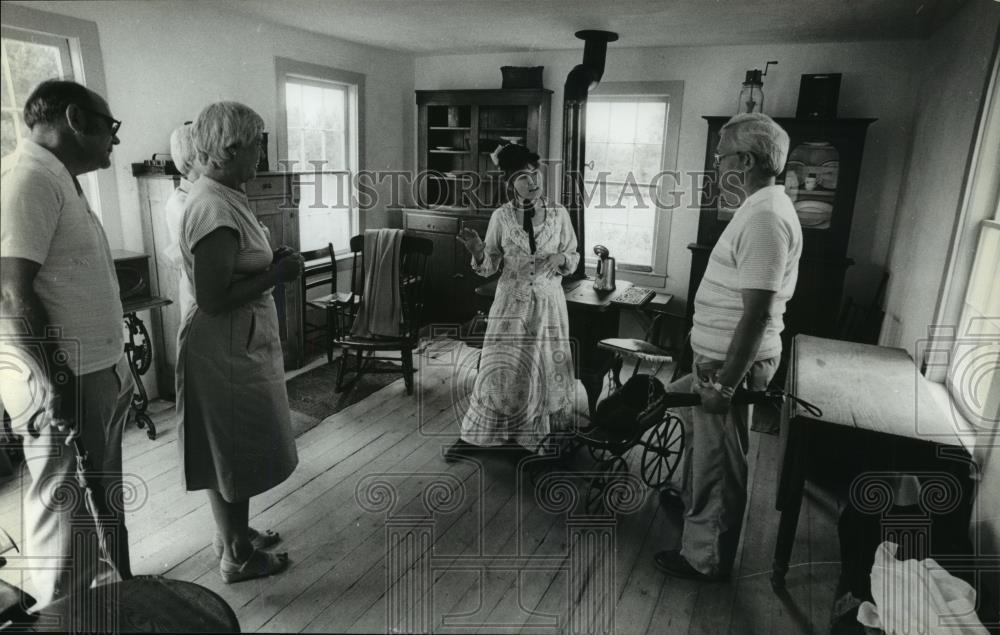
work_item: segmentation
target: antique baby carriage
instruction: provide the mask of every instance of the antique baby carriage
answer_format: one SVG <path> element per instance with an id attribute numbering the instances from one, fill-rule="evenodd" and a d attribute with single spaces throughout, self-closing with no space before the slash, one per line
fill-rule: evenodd
<path id="1" fill-rule="evenodd" d="M 650 488 L 659 489 L 668 483 L 677 469 L 685 446 L 684 423 L 677 409 L 700 405 L 701 399 L 697 393 L 668 393 L 656 374 L 673 359 L 668 351 L 657 345 L 667 316 L 662 314 L 655 318 L 644 340 L 619 338 L 601 340 L 598 347 L 615 354 L 609 372 L 610 394 L 598 404 L 592 424 L 575 432 L 568 440 L 569 455 L 585 446 L 594 462 L 588 471 L 592 472 L 585 499 L 586 508 L 589 514 L 607 510 L 607 495 L 613 484 L 636 467 L 643 483 Z M 738 389 L 733 397 L 733 404 L 751 404 L 780 410 L 785 398 L 796 399 L 780 390 L 751 391 Z M 619 375 L 626 359 L 634 363 L 632 374 L 623 385 Z M 644 362 L 652 364 L 654 372 L 647 374 L 638 372 Z M 815 409 L 813 405 L 802 403 L 806 409 Z"/>

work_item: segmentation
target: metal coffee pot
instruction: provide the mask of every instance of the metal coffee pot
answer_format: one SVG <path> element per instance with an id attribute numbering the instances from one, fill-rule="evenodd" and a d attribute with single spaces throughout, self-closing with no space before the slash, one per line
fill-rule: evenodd
<path id="1" fill-rule="evenodd" d="M 615 278 L 615 259 L 610 257 L 610 252 L 604 245 L 597 245 L 592 249 L 599 259 L 597 265 L 596 274 L 593 287 L 596 291 L 612 291 L 616 289 Z"/>

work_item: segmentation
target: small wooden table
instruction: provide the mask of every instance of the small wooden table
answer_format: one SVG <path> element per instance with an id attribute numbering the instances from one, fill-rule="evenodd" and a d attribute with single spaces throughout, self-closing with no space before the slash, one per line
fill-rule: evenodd
<path id="1" fill-rule="evenodd" d="M 913 361 L 905 350 L 828 339 L 799 334 L 793 340 L 787 379 L 787 392 L 821 408 L 822 418 L 812 417 L 798 406 L 786 402 L 781 430 L 782 452 L 776 506 L 781 515 L 776 544 L 771 582 L 774 589 L 783 588 L 798 521 L 811 446 L 821 437 L 849 443 L 851 455 L 842 459 L 861 464 L 874 457 L 881 466 L 905 473 L 912 473 L 931 468 L 926 462 L 928 455 L 951 461 L 969 461 L 969 456 L 956 434 L 949 417 L 942 413 Z M 884 452 L 888 447 L 890 456 L 871 457 L 872 452 Z"/>

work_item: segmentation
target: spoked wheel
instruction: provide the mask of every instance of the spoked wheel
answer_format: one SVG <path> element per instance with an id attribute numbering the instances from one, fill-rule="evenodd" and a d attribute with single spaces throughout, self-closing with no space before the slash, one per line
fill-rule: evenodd
<path id="1" fill-rule="evenodd" d="M 587 444 L 588 452 L 596 463 L 602 464 L 611 460 L 616 456 L 609 450 L 605 447 Z"/>
<path id="2" fill-rule="evenodd" d="M 679 463 L 684 447 L 683 420 L 666 410 L 663 420 L 648 430 L 644 435 L 640 443 L 643 447 L 641 462 L 641 474 L 644 482 L 651 488 L 658 488 L 668 481 L 674 473 Z"/>
<path id="3" fill-rule="evenodd" d="M 627 463 L 622 456 L 612 455 L 609 459 L 598 464 L 594 469 L 598 474 L 591 478 L 586 494 L 585 505 L 586 512 L 593 515 L 605 512 L 605 493 L 610 485 L 627 474 L 629 470 Z"/>

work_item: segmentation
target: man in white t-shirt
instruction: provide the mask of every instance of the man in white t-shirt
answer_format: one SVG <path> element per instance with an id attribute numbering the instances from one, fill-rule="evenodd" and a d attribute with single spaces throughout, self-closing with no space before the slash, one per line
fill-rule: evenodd
<path id="1" fill-rule="evenodd" d="M 104 98 L 71 81 L 50 80 L 38 85 L 24 104 L 24 120 L 31 133 L 18 148 L 12 165 L 3 172 L 0 199 L 0 350 L 0 401 L 11 416 L 13 432 L 22 438 L 26 466 L 32 478 L 25 485 L 22 525 L 25 531 L 25 553 L 38 609 L 63 596 L 86 590 L 99 575 L 99 544 L 75 476 L 76 458 L 72 443 L 77 436 L 88 458 L 94 498 L 103 514 L 109 554 L 122 577 L 131 577 L 122 490 L 122 432 L 135 386 L 123 353 L 122 307 L 112 256 L 101 223 L 90 208 L 77 177 L 90 171 L 109 168 L 120 122 L 113 118 Z"/>
<path id="2" fill-rule="evenodd" d="M 736 115 L 722 127 L 715 157 L 724 207 L 738 208 L 713 249 L 695 298 L 691 344 L 694 354 L 692 373 L 669 385 L 668 391 L 701 393 L 702 406 L 691 408 L 685 422 L 686 450 L 682 465 L 681 497 L 685 512 L 681 549 L 659 552 L 654 560 L 658 568 L 677 577 L 708 580 L 729 578 L 741 530 L 747 495 L 747 406 L 733 406 L 730 399 L 738 387 L 763 391 L 778 367 L 781 348 L 782 314 L 795 288 L 803 235 L 793 204 L 774 178 L 782 172 L 788 151 L 789 135 L 769 117 L 761 114 Z"/>

